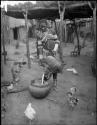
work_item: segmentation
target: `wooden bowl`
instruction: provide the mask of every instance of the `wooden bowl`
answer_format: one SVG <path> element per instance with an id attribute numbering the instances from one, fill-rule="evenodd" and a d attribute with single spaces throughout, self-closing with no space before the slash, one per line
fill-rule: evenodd
<path id="1" fill-rule="evenodd" d="M 34 98 L 42 98 L 46 97 L 49 93 L 51 88 L 51 84 L 48 83 L 48 82 L 45 84 L 41 85 L 41 81 L 39 80 L 31 80 L 31 82 L 29 86 L 29 90 L 31 94 Z"/>

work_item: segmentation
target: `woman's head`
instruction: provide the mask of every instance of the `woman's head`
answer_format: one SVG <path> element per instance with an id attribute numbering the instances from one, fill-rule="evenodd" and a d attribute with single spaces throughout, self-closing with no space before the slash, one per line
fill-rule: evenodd
<path id="1" fill-rule="evenodd" d="M 46 32 L 47 31 L 47 27 L 45 26 L 42 27 L 42 32 Z"/>

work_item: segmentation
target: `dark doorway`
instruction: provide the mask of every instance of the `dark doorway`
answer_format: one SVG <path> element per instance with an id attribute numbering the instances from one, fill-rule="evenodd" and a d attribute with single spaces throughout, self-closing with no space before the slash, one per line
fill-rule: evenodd
<path id="1" fill-rule="evenodd" d="M 17 40 L 18 38 L 18 28 L 13 28 L 14 39 Z"/>

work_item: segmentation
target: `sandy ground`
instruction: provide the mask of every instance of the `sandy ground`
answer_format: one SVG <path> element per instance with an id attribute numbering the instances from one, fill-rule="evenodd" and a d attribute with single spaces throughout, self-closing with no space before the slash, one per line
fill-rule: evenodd
<path id="1" fill-rule="evenodd" d="M 64 48 L 64 60 L 66 63 L 63 74 L 59 74 L 58 77 L 58 83 L 56 91 L 51 91 L 49 95 L 45 98 L 41 100 L 37 99 L 35 99 L 30 95 L 29 91 L 25 91 L 17 93 L 8 94 L 6 99 L 6 103 L 7 109 L 4 120 L 3 118 L 2 121 L 2 125 L 30 125 L 28 119 L 24 116 L 24 112 L 29 102 L 31 102 L 33 107 L 36 111 L 36 115 L 37 119 L 36 121 L 32 121 L 32 125 L 96 125 L 96 115 L 95 117 L 96 109 L 96 79 L 93 77 L 90 66 L 92 59 L 92 58 L 89 53 L 90 52 L 92 51 L 90 45 L 82 50 L 81 55 L 80 57 L 71 57 L 70 55 L 70 51 L 72 51 L 74 47 L 73 45 L 69 44 Z M 35 78 L 41 77 L 43 70 L 37 63 L 33 63 L 33 61 L 32 60 L 31 69 L 28 69 L 27 65 L 24 66 L 21 71 L 20 75 L 21 79 L 19 83 L 17 83 L 21 86 L 27 86 L 29 85 L 31 80 Z M 12 58 L 13 59 L 20 59 L 25 56 L 26 52 L 26 48 L 25 44 L 21 43 L 19 48 L 17 51 L 14 46 L 15 45 L 7 45 L 6 48 L 8 51 L 8 57 Z M 74 85 L 78 88 L 77 97 L 79 100 L 78 104 L 72 111 L 68 105 L 67 102 L 66 92 Z M 4 76 L 2 77 L 2 81 L 5 80 L 12 80 L 11 71 L 10 73 L 10 68 L 12 61 L 8 61 L 6 66 L 5 64 L 4 67 Z M 70 72 L 66 71 L 66 69 L 71 67 L 73 64 L 74 68 L 78 71 L 79 75 L 75 75 Z M 35 52 L 35 44 L 30 43 L 30 52 Z M 14 51 L 15 53 L 16 51 L 20 52 L 20 55 L 14 55 Z M 47 98 L 53 99 L 57 101 L 57 103 L 53 101 L 48 100 Z M 51 81 L 52 83 L 52 78 Z"/>

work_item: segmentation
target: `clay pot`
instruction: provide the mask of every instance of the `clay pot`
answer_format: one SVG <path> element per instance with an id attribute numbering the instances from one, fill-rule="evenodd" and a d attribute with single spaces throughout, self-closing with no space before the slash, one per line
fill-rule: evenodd
<path id="1" fill-rule="evenodd" d="M 31 82 L 29 86 L 29 90 L 32 96 L 36 98 L 42 98 L 46 97 L 49 93 L 51 88 L 51 84 L 48 83 L 41 85 L 41 81 L 31 80 Z"/>

